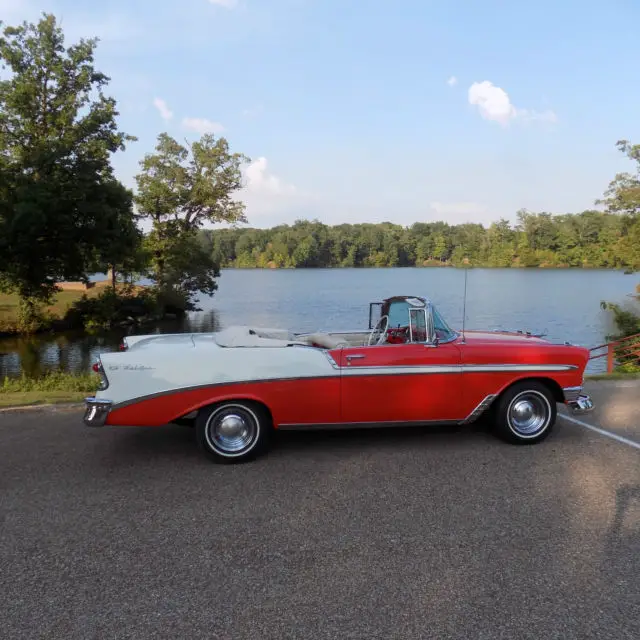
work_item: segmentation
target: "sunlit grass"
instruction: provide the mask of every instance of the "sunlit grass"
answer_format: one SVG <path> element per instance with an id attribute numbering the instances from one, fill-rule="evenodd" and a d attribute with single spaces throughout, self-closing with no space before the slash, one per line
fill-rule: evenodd
<path id="1" fill-rule="evenodd" d="M 52 372 L 39 377 L 28 377 L 24 375 L 20 377 L 5 377 L 0 384 L 0 394 L 33 392 L 37 393 L 60 392 L 84 393 L 97 391 L 99 380 L 98 375 L 93 373 L 79 374 L 73 374 L 62 372 Z"/>
<path id="2" fill-rule="evenodd" d="M 87 396 L 96 392 L 99 382 L 99 377 L 95 374 L 81 374 L 77 375 L 60 372 L 52 372 L 41 377 L 35 378 L 24 376 L 14 378 L 6 377 L 0 383 L 0 407 L 18 406 L 34 404 L 41 404 L 75 402 L 81 401 Z"/>
<path id="3" fill-rule="evenodd" d="M 47 392 L 22 392 L 0 393 L 0 408 L 53 404 L 77 403 L 83 401 L 87 394 L 79 392 L 49 391 Z"/>
<path id="4" fill-rule="evenodd" d="M 99 281 L 91 288 L 86 290 L 82 289 L 63 289 L 56 293 L 52 300 L 52 304 L 43 308 L 45 315 L 52 320 L 62 320 L 70 307 L 84 295 L 90 298 L 98 297 L 111 284 L 107 281 Z M 0 333 L 7 333 L 11 334 L 18 333 L 19 303 L 19 296 L 15 294 L 0 294 Z M 133 290 L 141 290 L 143 287 L 137 286 Z M 117 284 L 118 290 L 125 285 Z"/>

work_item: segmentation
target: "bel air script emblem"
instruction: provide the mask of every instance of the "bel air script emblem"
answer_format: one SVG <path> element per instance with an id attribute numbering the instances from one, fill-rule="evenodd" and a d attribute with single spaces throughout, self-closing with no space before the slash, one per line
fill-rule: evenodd
<path id="1" fill-rule="evenodd" d="M 107 368 L 112 371 L 115 370 L 136 371 L 152 370 L 154 367 L 142 365 L 134 364 L 128 364 L 121 367 L 118 365 L 111 365 Z"/>

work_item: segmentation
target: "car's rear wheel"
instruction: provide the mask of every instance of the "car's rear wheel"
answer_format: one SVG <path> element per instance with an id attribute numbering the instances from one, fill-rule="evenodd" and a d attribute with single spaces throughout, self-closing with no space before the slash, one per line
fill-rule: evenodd
<path id="1" fill-rule="evenodd" d="M 229 401 L 202 409 L 198 414 L 196 421 L 196 434 L 198 445 L 213 461 L 223 463 L 237 463 L 247 461 L 254 458 L 266 449 L 272 427 L 270 416 L 264 407 L 256 403 L 245 401 Z"/>
<path id="2" fill-rule="evenodd" d="M 497 435 L 507 442 L 518 444 L 534 444 L 542 441 L 551 433 L 557 418 L 557 410 L 556 401 L 552 393 L 546 385 L 538 381 L 532 380 L 517 383 L 505 391 L 498 400 L 495 407 L 494 424 Z"/>

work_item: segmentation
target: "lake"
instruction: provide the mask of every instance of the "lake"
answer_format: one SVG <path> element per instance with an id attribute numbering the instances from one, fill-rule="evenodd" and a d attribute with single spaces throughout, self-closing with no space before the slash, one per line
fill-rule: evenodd
<path id="1" fill-rule="evenodd" d="M 191 331 L 209 331 L 232 324 L 251 324 L 305 331 L 335 329 L 367 328 L 369 303 L 393 295 L 423 295 L 431 298 L 451 325 L 458 330 L 462 326 L 464 287 L 464 270 L 451 268 L 390 268 L 383 269 L 223 270 L 216 295 L 200 300 L 202 310 L 181 321 L 169 322 L 132 333 L 161 333 Z M 615 331 L 609 313 L 600 309 L 600 300 L 626 304 L 638 281 L 638 276 L 630 276 L 618 271 L 549 269 L 472 269 L 467 271 L 466 328 L 525 330 L 547 333 L 549 340 L 568 341 L 590 347 L 603 343 L 606 335 Z M 87 371 L 100 351 L 115 351 L 126 330 L 93 336 L 71 333 L 0 340 L 0 376 L 37 375 L 47 370 Z M 590 363 L 589 370 L 595 372 L 603 370 L 604 358 Z"/>

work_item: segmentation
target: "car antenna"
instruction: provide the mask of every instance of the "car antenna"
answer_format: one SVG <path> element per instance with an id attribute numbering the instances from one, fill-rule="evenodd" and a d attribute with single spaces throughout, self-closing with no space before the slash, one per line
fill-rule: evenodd
<path id="1" fill-rule="evenodd" d="M 465 266 L 464 271 L 464 288 L 463 307 L 463 311 L 462 334 L 462 343 L 465 344 L 465 331 L 466 309 L 467 287 L 467 274 L 468 270 Z"/>

